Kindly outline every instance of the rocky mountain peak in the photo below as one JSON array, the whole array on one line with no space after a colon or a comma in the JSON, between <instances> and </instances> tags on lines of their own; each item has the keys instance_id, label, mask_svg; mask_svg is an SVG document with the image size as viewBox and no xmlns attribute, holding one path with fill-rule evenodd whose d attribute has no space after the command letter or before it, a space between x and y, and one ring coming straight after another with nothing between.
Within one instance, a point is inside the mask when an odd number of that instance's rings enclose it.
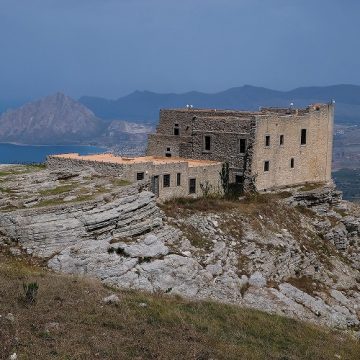
<instances>
[{"instance_id":1,"label":"rocky mountain peak","mask_svg":"<svg viewBox=\"0 0 360 360\"><path fill-rule=\"evenodd\" d=\"M0 116L0 141L13 141L27 143L52 143L60 141L63 142L78 142L96 136L102 129L103 125L102 121L95 116L92 111L85 106L60 92L27 104L18 109L10 111Z\"/></svg>"}]
</instances>

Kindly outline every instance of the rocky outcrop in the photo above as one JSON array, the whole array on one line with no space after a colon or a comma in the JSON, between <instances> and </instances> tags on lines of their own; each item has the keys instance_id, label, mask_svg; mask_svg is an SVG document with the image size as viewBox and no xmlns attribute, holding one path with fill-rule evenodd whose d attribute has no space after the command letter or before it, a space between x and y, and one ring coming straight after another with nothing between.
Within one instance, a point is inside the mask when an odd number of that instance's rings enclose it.
<instances>
[{"instance_id":1,"label":"rocky outcrop","mask_svg":"<svg viewBox=\"0 0 360 360\"><path fill-rule=\"evenodd\" d=\"M337 190L335 186L331 184L327 184L326 186L319 186L315 189L302 191L296 191L288 201L293 205L296 205L308 207L320 206L330 204L337 204L341 201L342 197L342 192Z\"/></svg>"},{"instance_id":2,"label":"rocky outcrop","mask_svg":"<svg viewBox=\"0 0 360 360\"><path fill-rule=\"evenodd\" d=\"M14 256L24 252L45 258L51 269L71 274L86 275L100 278L105 284L117 287L179 295L195 299L209 299L246 306L302 319L337 328L358 330L360 317L360 273L359 208L339 200L333 201L329 196L318 195L318 200L312 200L311 210L297 206L293 199L241 203L211 212L201 212L190 209L176 210L165 206L163 212L157 207L153 194L131 185L99 194L92 200L76 203L62 203L58 206L25 208L0 213L0 234ZM309 194L295 197L309 199ZM52 174L57 181L60 174Z\"/></svg>"},{"instance_id":3,"label":"rocky outcrop","mask_svg":"<svg viewBox=\"0 0 360 360\"><path fill-rule=\"evenodd\" d=\"M13 241L26 248L27 253L42 257L49 257L60 251L65 247L90 240L104 240L109 241L113 239L139 235L148 232L162 224L159 208L156 207L153 194L146 191L137 194L137 187L128 189L127 194L108 202L98 200L67 206L57 206L49 208L20 210L0 215L0 229Z\"/></svg>"}]
</instances>

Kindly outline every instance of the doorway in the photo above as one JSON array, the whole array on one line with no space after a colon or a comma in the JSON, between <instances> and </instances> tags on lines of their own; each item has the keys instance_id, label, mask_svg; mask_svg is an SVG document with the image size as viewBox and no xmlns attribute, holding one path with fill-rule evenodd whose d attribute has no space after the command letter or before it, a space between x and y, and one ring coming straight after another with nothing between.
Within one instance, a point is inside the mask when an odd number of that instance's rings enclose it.
<instances>
[{"instance_id":1,"label":"doorway","mask_svg":"<svg viewBox=\"0 0 360 360\"><path fill-rule=\"evenodd\" d=\"M152 175L151 182L151 191L156 195L154 196L159 197L159 176L157 175L153 176Z\"/></svg>"}]
</instances>

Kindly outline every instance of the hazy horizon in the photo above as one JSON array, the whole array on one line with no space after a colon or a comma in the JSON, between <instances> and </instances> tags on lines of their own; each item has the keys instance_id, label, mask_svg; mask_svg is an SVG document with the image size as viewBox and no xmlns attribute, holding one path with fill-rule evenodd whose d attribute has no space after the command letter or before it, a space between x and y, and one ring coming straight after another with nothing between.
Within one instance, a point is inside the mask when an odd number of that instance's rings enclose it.
<instances>
[{"instance_id":1,"label":"hazy horizon","mask_svg":"<svg viewBox=\"0 0 360 360\"><path fill-rule=\"evenodd\" d=\"M360 74L357 70L360 59L360 51L356 46L359 27L357 18L360 8L360 2L351 0L344 3L337 0L327 0L292 2L285 0L203 0L178 2L174 0L64 0L60 2L53 0L0 0L0 45L2 50L0 60L0 101L19 101L32 100L60 91L74 98L86 95L115 99L133 92L146 90L161 93L181 93L192 91L214 93L246 84L284 91L305 86L325 86L337 84L360 84Z\"/></svg>"}]
</instances>

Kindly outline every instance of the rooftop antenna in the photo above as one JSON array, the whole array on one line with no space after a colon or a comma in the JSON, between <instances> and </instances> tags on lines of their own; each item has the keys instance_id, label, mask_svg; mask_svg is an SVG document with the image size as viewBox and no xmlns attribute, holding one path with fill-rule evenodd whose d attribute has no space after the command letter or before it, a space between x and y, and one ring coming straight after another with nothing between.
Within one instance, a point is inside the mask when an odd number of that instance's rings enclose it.
<instances>
[{"instance_id":1,"label":"rooftop antenna","mask_svg":"<svg viewBox=\"0 0 360 360\"><path fill-rule=\"evenodd\" d=\"M186 108L189 109L190 105L188 104L187 103Z\"/></svg>"},{"instance_id":2,"label":"rooftop antenna","mask_svg":"<svg viewBox=\"0 0 360 360\"><path fill-rule=\"evenodd\" d=\"M190 105L190 108L193 109L193 105Z\"/></svg>"}]
</instances>

